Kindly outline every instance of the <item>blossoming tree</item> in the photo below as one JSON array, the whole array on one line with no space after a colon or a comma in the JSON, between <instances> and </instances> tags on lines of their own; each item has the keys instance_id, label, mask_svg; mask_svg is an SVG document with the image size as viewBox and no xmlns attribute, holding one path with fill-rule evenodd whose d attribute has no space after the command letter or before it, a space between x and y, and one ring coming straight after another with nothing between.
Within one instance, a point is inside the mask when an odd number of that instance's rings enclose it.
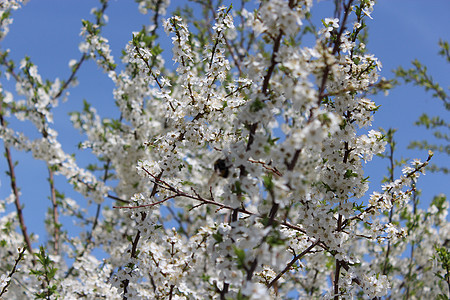
<instances>
[{"instance_id":1,"label":"blossoming tree","mask_svg":"<svg viewBox=\"0 0 450 300\"><path fill-rule=\"evenodd\" d=\"M195 1L203 9L200 20L184 12L162 20L170 2L162 0L139 0L139 11L152 14L154 23L133 34L122 56L123 71L119 71L106 39L102 36L108 0L100 0L101 7L93 10L94 21L83 20L80 60L70 62L72 73L67 80L43 80L31 58L15 63L4 49L0 51L1 77L11 77L16 83L16 91L9 91L0 84L0 129L11 186L11 199L17 210L1 217L0 247L1 295L10 299L36 298L53 299L215 299L356 298L399 297L405 293L418 299L428 295L448 297L449 262L444 259L432 259L437 245L445 257L450 227L446 219L448 204L444 198L437 199L427 213L412 209L416 181L433 154L402 167L402 175L395 179L392 166L389 180L363 201L369 186L363 167L375 155L382 154L387 144L391 150L386 156L394 161L392 132L381 133L370 128L373 116L379 107L370 99L371 93L389 88L389 82L378 78L380 62L365 50L364 30L375 3L371 0L336 1L335 16L325 16L319 29L311 21L312 0L263 0L256 5L241 1L236 8L209 0ZM114 99L121 116L117 119L101 118L94 106L85 102L84 111L71 113L71 121L87 138L79 145L97 156L99 164L85 168L63 149L53 124L53 110L74 82L77 73L87 59L95 60L114 83ZM51 206L46 221L49 238L44 247L34 248L35 238L26 227L11 148L32 153L34 158L45 162L49 176ZM95 217L89 218L84 208L58 191L53 177L66 176L68 182L96 208ZM161 26L172 39L174 68L165 67L156 33ZM19 0L1 2L1 39L8 33L11 12L22 4ZM41 136L29 137L7 122L12 118L31 121ZM83 224L79 236L69 236L60 220L61 214ZM415 243L415 256L404 256L410 243ZM311 46L303 46L304 38L314 38Z\"/></svg>"}]
</instances>

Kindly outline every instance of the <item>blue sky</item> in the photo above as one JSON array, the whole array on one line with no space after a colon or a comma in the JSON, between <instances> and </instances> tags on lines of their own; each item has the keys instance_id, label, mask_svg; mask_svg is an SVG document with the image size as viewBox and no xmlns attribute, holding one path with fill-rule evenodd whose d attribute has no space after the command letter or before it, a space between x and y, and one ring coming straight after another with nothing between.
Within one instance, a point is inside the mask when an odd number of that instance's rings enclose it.
<instances>
[{"instance_id":1,"label":"blue sky","mask_svg":"<svg viewBox=\"0 0 450 300\"><path fill-rule=\"evenodd\" d=\"M392 70L399 66L409 67L412 60L416 58L427 65L432 76L445 87L450 86L449 77L449 65L437 55L439 38L450 40L448 11L450 11L450 0L421 1L417 0L379 0L373 14L374 19L368 22L369 28L369 50L383 62L382 77L393 78ZM81 41L79 34L82 19L93 19L89 12L93 6L100 6L95 0L32 0L23 8L13 13L14 21L10 28L10 33L1 44L1 48L11 48L11 57L18 61L26 55L38 66L41 77L54 80L55 76L65 80L71 73L67 63L72 59L78 59L81 55L78 50L78 45ZM424 111L432 115L438 114L448 119L449 115L443 108L441 102L433 98L421 88L408 85L393 89L387 97L380 95L373 98L378 105L383 105L375 117L375 129L379 126L397 128L398 156L426 159L426 152L405 150L411 140L432 136L429 131L412 125ZM59 130L61 142L68 153L76 152L76 147L81 138L68 121L68 112L82 109L82 100L85 99L97 107L99 114L105 117L118 117L112 94L113 84L91 60L82 67L78 76L80 84L75 88L70 89L69 101L55 109L55 127ZM34 161L28 153L13 152L13 159L20 161L16 171L22 194L21 202L25 204L25 219L30 230L46 237L42 220L50 202L47 198L49 194L45 164L39 161ZM149 16L141 15L134 1L112 0L108 9L109 23L102 34L109 40L116 62L120 59L121 50L131 38L131 32L140 30L143 24L149 24ZM449 177L441 174L426 174L418 184L423 190L422 202L428 202L434 194L442 193L449 194ZM372 187L377 188L382 177L386 172L387 162L376 160L367 166L367 174L371 176ZM6 162L3 158L0 162L0 199L9 195L9 181L3 172L7 169ZM332 1L322 0L313 12L323 12ZM436 155L434 162L448 165L448 157ZM76 155L81 161L81 165L89 160L89 154L85 153ZM25 123L20 123L21 129L33 134L32 128ZM56 178L61 190L66 186L64 178ZM165 53L166 60L170 66L171 51ZM163 44L168 45L169 40L162 32ZM78 195L67 193L78 201L82 201ZM4 82L2 77L2 84L11 88L11 83ZM323 15L324 18L332 15Z\"/></svg>"},{"instance_id":2,"label":"blue sky","mask_svg":"<svg viewBox=\"0 0 450 300\"><path fill-rule=\"evenodd\" d=\"M416 1L398 0L392 1L382 0L377 3L373 16L374 20L370 23L369 40L368 48L383 62L382 76L389 78L393 76L392 70L400 66L407 68L411 67L411 60L417 59L427 66L429 72L447 91L450 86L450 79L449 75L450 65L443 58L437 55L439 38L450 41L450 33L447 29L450 24L448 13L450 9L450 1ZM383 107L375 114L375 126L390 127L397 129L396 138L399 152L403 157L426 159L426 151L414 151L405 149L411 140L421 140L427 138L433 141L430 131L412 125L418 118L424 112L430 115L439 115L449 121L449 112L444 109L441 101L434 98L420 87L409 84L398 87L392 90L387 97L381 95L373 98L375 102ZM421 177L418 187L422 189L423 194L421 198L424 203L430 200L435 194L442 193L449 195L449 175L427 173L427 175ZM433 162L449 167L448 156L436 154L433 158ZM378 173L378 164L376 160L368 170L374 169ZM375 175L370 177L375 180Z\"/></svg>"}]
</instances>

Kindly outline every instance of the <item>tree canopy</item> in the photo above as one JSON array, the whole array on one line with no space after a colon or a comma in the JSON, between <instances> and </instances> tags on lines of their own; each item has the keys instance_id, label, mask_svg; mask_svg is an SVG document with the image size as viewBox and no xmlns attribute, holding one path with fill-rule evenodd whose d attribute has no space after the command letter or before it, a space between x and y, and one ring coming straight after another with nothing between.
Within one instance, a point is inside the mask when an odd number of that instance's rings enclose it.
<instances>
[{"instance_id":1,"label":"tree canopy","mask_svg":"<svg viewBox=\"0 0 450 300\"><path fill-rule=\"evenodd\" d=\"M113 56L109 40L104 37L109 1L102 0L91 12L93 17L82 20L80 58L69 61L70 75L64 79L43 79L31 56L15 61L7 49L0 48L0 137L3 143L5 168L9 179L10 197L0 201L0 277L0 295L9 299L37 298L46 299L316 299L420 299L425 297L450 298L449 203L444 194L437 194L426 209L420 209L417 182L426 169L447 173L447 166L430 165L434 152L448 153L448 125L444 119L423 115L417 123L438 130L434 135L444 143L413 142L411 146L429 151L420 159L404 160L397 154L394 129L373 129L373 120L381 106L373 101L373 94L387 92L402 80L430 89L448 110L448 92L434 81L423 64L415 60L412 69L397 69L397 81L380 78L381 62L368 49L367 27L376 3L371 0L338 0L331 15L313 16L313 0L236 1L231 4L210 0L197 0L172 11L167 0L137 0L139 12L150 15L151 23L134 33L119 58ZM115 85L109 102L84 100L83 110L71 112L67 118L82 135L76 151L92 153L96 160L88 164L68 151L61 137L68 132L55 125L57 107L71 101L70 90L76 86L78 76L87 62L93 61ZM48 237L38 238L26 221L14 156L17 151L26 152L45 164L49 189L45 224ZM377 155L390 162L385 180L371 193L365 167ZM0 3L0 40L6 36L14 13L24 1L11 0ZM162 28L171 41L172 61L165 61ZM102 116L103 106L115 106L117 117ZM449 62L448 42L440 42L440 54ZM66 194L67 187L86 200L86 206ZM77 234L71 234L66 219L80 227ZM19 124L24 121L33 127L31 134ZM59 184L55 178L64 178L68 184Z\"/></svg>"}]
</instances>

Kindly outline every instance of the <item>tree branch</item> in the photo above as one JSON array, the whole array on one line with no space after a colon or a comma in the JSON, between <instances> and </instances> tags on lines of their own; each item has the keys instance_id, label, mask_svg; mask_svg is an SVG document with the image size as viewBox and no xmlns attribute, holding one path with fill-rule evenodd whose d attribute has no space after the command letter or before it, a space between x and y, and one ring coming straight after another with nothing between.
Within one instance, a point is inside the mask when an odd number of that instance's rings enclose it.
<instances>
[{"instance_id":1,"label":"tree branch","mask_svg":"<svg viewBox=\"0 0 450 300\"><path fill-rule=\"evenodd\" d=\"M54 242L54 253L55 255L59 253L59 244L60 228L58 212L58 204L56 198L56 192L54 184L54 173L50 166L48 166L49 177L50 191L50 197L52 204L52 214L54 230L53 234Z\"/></svg>"},{"instance_id":2,"label":"tree branch","mask_svg":"<svg viewBox=\"0 0 450 300\"><path fill-rule=\"evenodd\" d=\"M27 246L27 249L32 256L33 265L35 261L34 259L32 246L30 238L28 234L27 229L23 215L23 211L19 196L19 190L16 183L16 177L11 153L9 148L4 140L5 158L6 158L9 170L10 183L12 191L14 195L14 202L19 220L19 224L22 232L22 235ZM0 99L0 123L1 127L6 128L6 123L3 117L3 99Z\"/></svg>"},{"instance_id":3,"label":"tree branch","mask_svg":"<svg viewBox=\"0 0 450 300\"><path fill-rule=\"evenodd\" d=\"M320 240L315 241L317 242L312 243L309 247L299 254L295 256L294 257L282 271L269 283L267 287L270 288L288 271L290 270L297 260L301 259L301 258L314 248L314 247L320 243Z\"/></svg>"}]
</instances>

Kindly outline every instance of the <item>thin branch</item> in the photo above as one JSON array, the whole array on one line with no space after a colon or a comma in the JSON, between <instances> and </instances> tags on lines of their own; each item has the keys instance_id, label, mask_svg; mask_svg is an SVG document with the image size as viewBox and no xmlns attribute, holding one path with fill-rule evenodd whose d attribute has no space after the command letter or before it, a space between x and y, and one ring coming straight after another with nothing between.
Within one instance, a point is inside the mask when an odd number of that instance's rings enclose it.
<instances>
[{"instance_id":1,"label":"thin branch","mask_svg":"<svg viewBox=\"0 0 450 300\"><path fill-rule=\"evenodd\" d=\"M63 85L58 92L54 97L54 99L56 99L60 97L64 91L65 90L67 89L70 84L75 78L76 74L80 68L82 64L86 59L87 58L87 54L85 53L83 53L81 57L76 64L71 74L67 80L65 81Z\"/></svg>"},{"instance_id":2,"label":"thin branch","mask_svg":"<svg viewBox=\"0 0 450 300\"><path fill-rule=\"evenodd\" d=\"M390 181L394 183L394 169L395 167L394 158L395 142L393 138L394 131L390 131L390 135L388 131L388 140L390 148L389 157L388 155L390 166L389 171ZM389 262L389 258L391 247L391 242L392 241L388 240L387 248L385 256L385 259L383 267L382 272L383 275L387 275L387 271ZM391 224L394 211L394 206L392 206L389 212L389 224L390 222ZM394 195L392 192L391 194L392 198Z\"/></svg>"},{"instance_id":3,"label":"thin branch","mask_svg":"<svg viewBox=\"0 0 450 300\"><path fill-rule=\"evenodd\" d=\"M172 300L173 295L174 285L171 285L170 288L169 296L169 300Z\"/></svg>"},{"instance_id":4,"label":"thin branch","mask_svg":"<svg viewBox=\"0 0 450 300\"><path fill-rule=\"evenodd\" d=\"M228 210L255 216L259 218L264 218L265 216L248 210L244 208L240 207L236 208L216 201L214 198L209 199L205 198L197 193L194 195L189 194L183 191L178 189L162 179L157 176L152 174L144 168L141 169L154 179L152 181L155 185L154 190L158 186L166 190L170 191L175 194L169 197L172 198L183 197L202 202L202 203L212 205L218 207L218 210L223 209L228 209ZM305 230L298 226L290 223L285 220L281 221L276 219L273 221L292 229L306 234ZM134 209L137 207L127 206L122 207L113 207L120 209ZM150 207L158 203L151 203L143 206L139 206L136 208L146 207ZM169 199L164 199L159 202L167 201Z\"/></svg>"},{"instance_id":5,"label":"thin branch","mask_svg":"<svg viewBox=\"0 0 450 300\"><path fill-rule=\"evenodd\" d=\"M22 235L27 246L27 249L32 256L33 262L34 264L35 260L34 259L32 246L30 238L28 234L23 215L23 210L22 206L20 202L19 194L19 190L16 183L16 177L11 153L9 148L4 140L5 157L8 165L11 188L13 192L14 196L14 201L19 221L19 223L22 233ZM0 99L0 123L1 127L6 128L6 123L3 117L3 101L4 100Z\"/></svg>"},{"instance_id":6,"label":"thin branch","mask_svg":"<svg viewBox=\"0 0 450 300\"><path fill-rule=\"evenodd\" d=\"M273 72L277 63L276 61L276 57L280 47L281 41L283 35L283 31L281 29L279 34L275 40L273 47L271 61L271 63L264 78L263 83L261 90L261 91L264 95L268 95L269 93L268 86L269 88L269 82Z\"/></svg>"},{"instance_id":7,"label":"thin branch","mask_svg":"<svg viewBox=\"0 0 450 300\"><path fill-rule=\"evenodd\" d=\"M270 79L277 63L276 59L281 43L282 38L284 34L283 30L280 30L278 36L275 38L273 48L272 50L271 63L263 80L263 84L261 90L262 93L267 96L269 93L269 85ZM294 1L290 0L289 3L289 7L292 9L294 5Z\"/></svg>"},{"instance_id":8,"label":"thin branch","mask_svg":"<svg viewBox=\"0 0 450 300\"><path fill-rule=\"evenodd\" d=\"M415 257L414 258L415 250L415 241L414 239L411 243L411 250L409 259L408 272L405 279L404 278L406 285L407 283L406 292L406 299L409 299L410 293L411 283L406 281L412 280L411 279L412 275L412 271ZM413 211L412 213L415 219L417 215L416 216L417 212L416 213L418 201L417 194L416 192L413 192ZM449 287L449 294L450 292L450 285Z\"/></svg>"},{"instance_id":9,"label":"thin branch","mask_svg":"<svg viewBox=\"0 0 450 300\"><path fill-rule=\"evenodd\" d=\"M334 300L339 300L339 281L341 269L341 261L340 259L336 259L335 273L334 286L334 296L335 294ZM339 214L337 222L337 226L336 231L337 232L341 231L342 227L342 216L343 215Z\"/></svg>"},{"instance_id":10,"label":"thin branch","mask_svg":"<svg viewBox=\"0 0 450 300\"><path fill-rule=\"evenodd\" d=\"M300 154L302 150L303 149L297 149L295 152L293 157L290 163L288 164L287 165L288 170L291 171L293 170L298 160Z\"/></svg>"},{"instance_id":11,"label":"thin branch","mask_svg":"<svg viewBox=\"0 0 450 300\"><path fill-rule=\"evenodd\" d=\"M247 88L251 87L251 84L248 84L238 87L233 91L232 91L223 98L227 98L231 96L235 93L236 93L245 88Z\"/></svg>"},{"instance_id":12,"label":"thin branch","mask_svg":"<svg viewBox=\"0 0 450 300\"><path fill-rule=\"evenodd\" d=\"M353 0L349 0L348 5L344 5L344 15L342 20L340 23L340 29L337 36L335 40L334 46L331 54L334 55L338 53L340 45L341 45L341 37L345 29L345 25L347 21L348 15L349 15L351 11L351 7ZM324 94L326 84L330 70L330 66L327 64L325 68L318 94L318 107L321 104Z\"/></svg>"},{"instance_id":13,"label":"thin branch","mask_svg":"<svg viewBox=\"0 0 450 300\"><path fill-rule=\"evenodd\" d=\"M24 253L26 249L26 247L25 247L20 250L19 248L19 255L17 259L16 258L15 263L12 269L9 273L7 277L8 278L10 278L10 280L8 280L6 284L3 288L0 293L0 296L7 292L7 288L8 288L11 282L13 274L16 272L18 264L23 258L24 257ZM1 297L0 299L2 299Z\"/></svg>"},{"instance_id":14,"label":"thin branch","mask_svg":"<svg viewBox=\"0 0 450 300\"><path fill-rule=\"evenodd\" d=\"M334 283L334 300L339 300L339 279L340 275L341 261L337 259L336 260L335 276Z\"/></svg>"},{"instance_id":15,"label":"thin branch","mask_svg":"<svg viewBox=\"0 0 450 300\"><path fill-rule=\"evenodd\" d=\"M139 208L152 207L163 203L169 200L179 196L185 196L181 194L174 194L176 195L169 196L165 198L162 200L152 203L143 205L133 206L113 206L113 208L122 209L135 209Z\"/></svg>"},{"instance_id":16,"label":"thin branch","mask_svg":"<svg viewBox=\"0 0 450 300\"><path fill-rule=\"evenodd\" d=\"M337 254L336 252L332 251L322 242L321 241L318 245L329 253L334 256ZM348 272L350 270L350 266L348 262L341 260L340 262L340 266L345 270ZM361 280L360 282L359 278L355 277L356 278L352 278L352 282L353 282L362 287L363 286Z\"/></svg>"},{"instance_id":17,"label":"thin branch","mask_svg":"<svg viewBox=\"0 0 450 300\"><path fill-rule=\"evenodd\" d=\"M269 283L267 287L270 288L288 271L290 270L297 260L301 259L302 257L311 251L314 247L320 243L320 240L315 241L317 242L312 243L309 247L299 254L295 256L280 273Z\"/></svg>"},{"instance_id":18,"label":"thin branch","mask_svg":"<svg viewBox=\"0 0 450 300\"><path fill-rule=\"evenodd\" d=\"M275 167L269 167L265 162L253 160L254 159L248 159L249 162L260 164L267 170L271 171L274 174L280 177L284 175ZM270 163L269 164L270 166Z\"/></svg>"},{"instance_id":19,"label":"thin branch","mask_svg":"<svg viewBox=\"0 0 450 300\"><path fill-rule=\"evenodd\" d=\"M78 72L82 64L86 59L88 54L84 53L83 53L73 69L71 74L67 80L65 81L63 85L55 96L54 99L59 98L65 90L75 78L76 73ZM102 1L103 4L99 14L96 20L96 24L100 26L101 22L101 20L100 16L104 16L103 15L108 5L108 1Z\"/></svg>"},{"instance_id":20,"label":"thin branch","mask_svg":"<svg viewBox=\"0 0 450 300\"><path fill-rule=\"evenodd\" d=\"M83 249L80 253L76 258L75 261L82 257L89 247L93 242L92 238L93 236L94 231L96 228L98 224L98 220L100 216L101 206L101 204L97 204L96 212L93 224L91 229L88 233ZM108 160L105 166L104 174L103 178L103 182L106 182L108 175L110 164L110 160ZM74 268L74 263L66 273L65 278L66 278L73 272Z\"/></svg>"},{"instance_id":21,"label":"thin branch","mask_svg":"<svg viewBox=\"0 0 450 300\"><path fill-rule=\"evenodd\" d=\"M153 62L151 66L149 62L144 56L141 52L139 48L139 45L135 45L135 50L136 50L139 57L146 65L148 69L149 69L148 74L153 77L153 78L158 85L161 90L163 87L161 83L159 82L158 78L154 72L152 72L152 68Z\"/></svg>"},{"instance_id":22,"label":"thin branch","mask_svg":"<svg viewBox=\"0 0 450 300\"><path fill-rule=\"evenodd\" d=\"M343 222L343 228L347 225L353 220L357 219L361 220L361 216L370 212L371 211L376 209L378 207L375 205L371 205L364 211L359 214L354 216L347 219ZM426 167L431 159L433 155L434 154L430 151L426 161L409 173L405 175L406 178L411 177L416 173L420 171ZM392 191L393 187L391 187L384 192L388 194ZM381 195L377 201L378 202L384 201L384 197L382 196ZM414 186L413 188L405 192L406 193L411 193L415 190Z\"/></svg>"},{"instance_id":23,"label":"thin branch","mask_svg":"<svg viewBox=\"0 0 450 300\"><path fill-rule=\"evenodd\" d=\"M228 50L238 70L240 76L242 75L242 71L240 63L242 63L238 60L238 56L234 52L239 53L235 44L230 44L230 42L227 38L226 35L222 34L223 37ZM208 1L208 6L211 12L214 19L216 19L216 13L211 1ZM216 47L218 43L219 39L219 36L214 46L213 51L213 56L215 51L214 50ZM213 57L211 57L210 66L211 67L213 59ZM227 14L228 14L231 8L231 5L228 9Z\"/></svg>"},{"instance_id":24,"label":"thin branch","mask_svg":"<svg viewBox=\"0 0 450 300\"><path fill-rule=\"evenodd\" d=\"M139 242L140 236L140 231L138 230L134 239L132 243L131 256L131 258L136 258L137 251L137 246ZM129 299L126 296L129 283L129 280L127 279L123 281L123 291L124 289L123 300ZM142 216L143 219L145 219L145 216ZM145 214L144 212L143 214Z\"/></svg>"},{"instance_id":25,"label":"thin branch","mask_svg":"<svg viewBox=\"0 0 450 300\"><path fill-rule=\"evenodd\" d=\"M54 184L54 173L50 166L48 166L49 176L50 192L50 196L52 204L52 214L54 230L53 234L54 242L54 253L55 255L59 253L59 238L60 234L58 210L58 204L56 198L56 190Z\"/></svg>"},{"instance_id":26,"label":"thin branch","mask_svg":"<svg viewBox=\"0 0 450 300\"><path fill-rule=\"evenodd\" d=\"M131 203L131 201L127 200L125 200L116 196L109 194L108 193L107 197L114 200L126 203Z\"/></svg>"}]
</instances>

